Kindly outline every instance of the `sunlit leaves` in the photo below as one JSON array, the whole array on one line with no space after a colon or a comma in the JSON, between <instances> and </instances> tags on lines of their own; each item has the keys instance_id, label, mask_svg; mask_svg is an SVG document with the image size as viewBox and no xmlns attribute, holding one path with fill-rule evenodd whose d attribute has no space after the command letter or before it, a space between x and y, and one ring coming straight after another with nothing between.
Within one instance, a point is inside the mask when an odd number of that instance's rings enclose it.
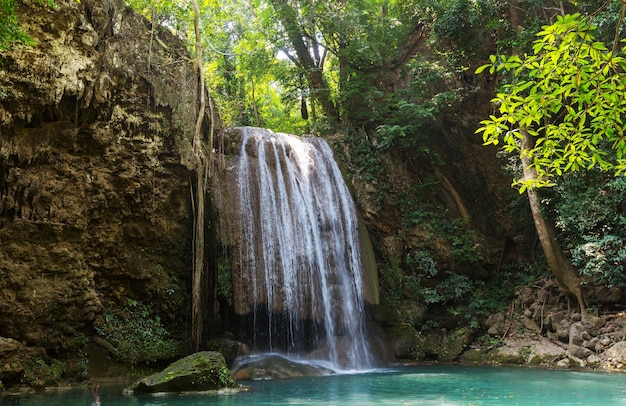
<instances>
[{"instance_id":1,"label":"sunlit leaves","mask_svg":"<svg viewBox=\"0 0 626 406\"><path fill-rule=\"evenodd\" d=\"M626 112L626 60L620 54L616 55L601 42L595 40L593 33L595 29L579 14L559 16L554 24L545 26L537 35L532 54L519 56L491 55L490 63L477 68L476 74L488 70L492 74L510 75L511 79L492 101L500 113L482 121L477 133L482 133L484 144L500 145L506 151L529 156L539 178L533 181L521 180L516 182L523 187L551 185L553 176L568 172L595 167L621 174L625 169L626 142L624 138L624 120ZM523 127L535 139L534 148L522 152L517 131Z\"/></svg>"},{"instance_id":2,"label":"sunlit leaves","mask_svg":"<svg viewBox=\"0 0 626 406\"><path fill-rule=\"evenodd\" d=\"M7 49L12 43L20 43L26 45L32 45L34 42L32 38L19 27L18 22L18 18L15 11L15 0L0 0L0 51ZM51 8L56 8L55 4L53 0L38 0L35 2L41 5L46 5Z\"/></svg>"},{"instance_id":3,"label":"sunlit leaves","mask_svg":"<svg viewBox=\"0 0 626 406\"><path fill-rule=\"evenodd\" d=\"M129 5L155 23L160 24L167 27L179 36L184 37L187 35L187 30L193 27L193 18L190 1L180 0L125 0Z\"/></svg>"}]
</instances>

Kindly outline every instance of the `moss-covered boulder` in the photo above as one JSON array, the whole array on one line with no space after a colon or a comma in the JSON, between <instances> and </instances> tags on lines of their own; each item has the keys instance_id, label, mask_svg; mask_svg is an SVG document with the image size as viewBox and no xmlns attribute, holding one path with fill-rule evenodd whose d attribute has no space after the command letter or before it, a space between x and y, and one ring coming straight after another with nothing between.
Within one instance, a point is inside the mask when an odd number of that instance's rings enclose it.
<instances>
[{"instance_id":1,"label":"moss-covered boulder","mask_svg":"<svg viewBox=\"0 0 626 406\"><path fill-rule=\"evenodd\" d=\"M398 359L406 359L413 360L420 357L420 351L418 350L420 342L416 330L410 325L406 323L399 323L387 330L387 340L389 348L393 351L393 355Z\"/></svg>"},{"instance_id":2,"label":"moss-covered boulder","mask_svg":"<svg viewBox=\"0 0 626 406\"><path fill-rule=\"evenodd\" d=\"M489 362L496 364L523 365L529 364L532 365L555 366L564 366L558 363L567 356L566 351L563 347L556 344L542 337L536 337L532 339L524 338L511 338L502 340L501 345L493 349L488 352Z\"/></svg>"},{"instance_id":3,"label":"moss-covered boulder","mask_svg":"<svg viewBox=\"0 0 626 406\"><path fill-rule=\"evenodd\" d=\"M210 351L205 351L192 354L171 364L162 371L144 378L127 388L128 392L145 394L167 392L210 391L225 389L234 389L238 387L226 364L225 358L218 352Z\"/></svg>"},{"instance_id":4,"label":"moss-covered boulder","mask_svg":"<svg viewBox=\"0 0 626 406\"><path fill-rule=\"evenodd\" d=\"M448 334L442 334L438 332L433 332L424 336L421 344L421 348L425 354L440 361L449 362L456 360L464 351L468 346L471 341L476 335L476 329L469 327L463 327Z\"/></svg>"}]
</instances>

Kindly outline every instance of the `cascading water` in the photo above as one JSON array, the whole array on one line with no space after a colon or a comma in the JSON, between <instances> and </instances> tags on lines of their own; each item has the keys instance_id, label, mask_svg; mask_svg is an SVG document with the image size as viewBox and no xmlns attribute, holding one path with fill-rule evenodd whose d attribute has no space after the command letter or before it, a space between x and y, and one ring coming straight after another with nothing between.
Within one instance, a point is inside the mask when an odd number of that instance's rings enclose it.
<instances>
[{"instance_id":1,"label":"cascading water","mask_svg":"<svg viewBox=\"0 0 626 406\"><path fill-rule=\"evenodd\" d=\"M238 265L232 272L241 272L232 287L241 307L239 313L248 315L245 321L253 329L254 352L279 352L295 358L324 360L337 370L372 368L373 361L365 330L362 269L357 218L353 202L329 146L324 140L314 137L299 138L252 127L242 129L242 142L238 164L234 169L238 183L239 241Z\"/></svg>"}]
</instances>

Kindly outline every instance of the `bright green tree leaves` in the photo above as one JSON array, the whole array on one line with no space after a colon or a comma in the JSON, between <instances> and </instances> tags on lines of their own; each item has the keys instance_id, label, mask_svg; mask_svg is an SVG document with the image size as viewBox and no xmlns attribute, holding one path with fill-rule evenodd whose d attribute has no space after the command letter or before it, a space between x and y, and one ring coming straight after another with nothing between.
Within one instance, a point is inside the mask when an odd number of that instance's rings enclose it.
<instances>
[{"instance_id":1,"label":"bright green tree leaves","mask_svg":"<svg viewBox=\"0 0 626 406\"><path fill-rule=\"evenodd\" d=\"M0 0L0 50L5 49L10 42L23 40L25 38L23 33L19 29L17 25L17 19L14 10L14 0Z\"/></svg>"},{"instance_id":2,"label":"bright green tree leaves","mask_svg":"<svg viewBox=\"0 0 626 406\"><path fill-rule=\"evenodd\" d=\"M160 24L167 27L179 36L187 36L187 30L192 30L193 26L193 13L190 1L178 0L125 0L131 7L150 19L153 23Z\"/></svg>"},{"instance_id":3,"label":"bright green tree leaves","mask_svg":"<svg viewBox=\"0 0 626 406\"><path fill-rule=\"evenodd\" d=\"M33 45L33 40L18 26L18 18L15 11L15 0L0 0L0 51L7 49L8 46L13 43L20 43L28 45ZM37 0L36 3L43 5L47 3L48 7L55 8L54 0Z\"/></svg>"},{"instance_id":4,"label":"bright green tree leaves","mask_svg":"<svg viewBox=\"0 0 626 406\"><path fill-rule=\"evenodd\" d=\"M616 39L615 46L610 50L601 42L594 40L594 27L580 14L559 16L555 24L544 26L533 46L533 55L491 56L491 63L478 68L476 74L488 69L491 74L500 73L511 78L492 101L497 107L499 114L482 121L477 133L482 133L485 144L501 145L505 151L517 153L529 157L538 176L536 180L516 180L522 191L529 186L549 186L554 184L553 177L564 172L596 167L623 175L626 170L626 137L624 133L624 121L626 117L626 60L619 51L625 41ZM521 150L520 141L523 137L523 130L535 138L534 146L526 150Z\"/></svg>"}]
</instances>

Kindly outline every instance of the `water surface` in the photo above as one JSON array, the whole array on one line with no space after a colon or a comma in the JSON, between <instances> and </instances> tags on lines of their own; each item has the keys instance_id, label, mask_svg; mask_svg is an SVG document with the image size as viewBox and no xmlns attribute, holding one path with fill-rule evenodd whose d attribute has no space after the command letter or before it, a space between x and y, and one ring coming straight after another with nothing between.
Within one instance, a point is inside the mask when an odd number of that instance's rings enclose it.
<instances>
[{"instance_id":1,"label":"water surface","mask_svg":"<svg viewBox=\"0 0 626 406\"><path fill-rule=\"evenodd\" d=\"M120 385L102 385L100 389L101 406L138 406L263 405L341 405L358 406L381 405L626 405L626 375L619 373L582 372L570 371L552 371L528 368L443 366L434 365L393 369L362 374L351 374L269 381L241 381L250 387L248 391L235 394L210 395L206 394L182 395L167 395L147 397L124 396ZM11 396L0 397L0 405L31 406L37 405L56 406L86 406L92 403L91 395L88 387L66 391L54 391L19 397Z\"/></svg>"}]
</instances>

